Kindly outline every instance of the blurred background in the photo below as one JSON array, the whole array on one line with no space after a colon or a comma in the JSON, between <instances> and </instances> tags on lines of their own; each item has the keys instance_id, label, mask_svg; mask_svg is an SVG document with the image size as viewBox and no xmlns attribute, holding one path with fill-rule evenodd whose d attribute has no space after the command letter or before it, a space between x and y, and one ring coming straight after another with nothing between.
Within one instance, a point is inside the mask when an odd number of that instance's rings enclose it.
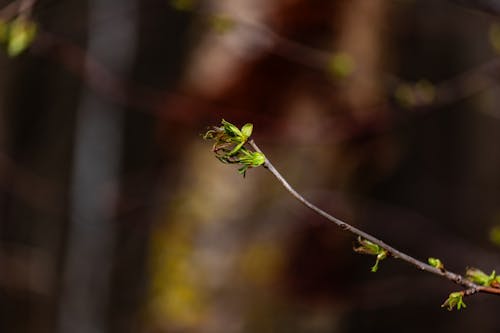
<instances>
[{"instance_id":1,"label":"blurred background","mask_svg":"<svg viewBox=\"0 0 500 333\"><path fill-rule=\"evenodd\" d=\"M377 274L369 272L374 258L353 253L354 237L336 228L295 201L264 168L251 169L243 179L233 166L220 164L200 136L223 118L239 126L254 123L254 139L274 164L298 191L326 210L417 258L439 257L449 269L463 273L466 267L500 271L500 87L500 4L490 0L130 0L10 0L0 2L0 332L194 332L208 333L397 332L499 332L500 298L481 294L465 299L467 310L449 312L439 306L458 286L395 260L384 260Z\"/></svg>"}]
</instances>

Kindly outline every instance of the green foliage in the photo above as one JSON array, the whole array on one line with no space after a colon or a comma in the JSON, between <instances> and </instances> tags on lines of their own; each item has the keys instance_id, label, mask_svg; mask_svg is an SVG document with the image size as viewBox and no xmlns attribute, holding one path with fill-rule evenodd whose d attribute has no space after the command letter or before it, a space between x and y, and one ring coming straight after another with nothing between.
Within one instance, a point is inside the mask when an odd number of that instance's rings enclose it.
<instances>
[{"instance_id":1,"label":"green foliage","mask_svg":"<svg viewBox=\"0 0 500 333\"><path fill-rule=\"evenodd\" d=\"M371 271L376 273L378 270L379 262L387 257L388 253L387 250L376 244L360 237L358 237L358 242L359 246L354 248L354 252L365 254L372 255L376 256L376 263L372 266Z\"/></svg>"},{"instance_id":2,"label":"green foliage","mask_svg":"<svg viewBox=\"0 0 500 333\"><path fill-rule=\"evenodd\" d=\"M441 306L441 307L445 307L450 311L454 309L455 307L458 311L459 310L463 308L466 308L466 304L463 301L464 292L460 292L454 292L450 293L448 298L447 299Z\"/></svg>"},{"instance_id":3,"label":"green foliage","mask_svg":"<svg viewBox=\"0 0 500 333\"><path fill-rule=\"evenodd\" d=\"M265 156L260 152L253 152L243 147L247 142L253 131L253 125L249 123L245 124L241 129L223 119L220 127L214 127L206 132L203 139L215 141L212 150L221 162L231 164L240 164L241 166L237 171L244 176L249 168L261 166L265 163Z\"/></svg>"},{"instance_id":4,"label":"green foliage","mask_svg":"<svg viewBox=\"0 0 500 333\"><path fill-rule=\"evenodd\" d=\"M28 48L32 43L36 35L37 27L35 23L25 18L17 18L13 20L8 22L4 21L0 21L0 42L5 44L6 49L7 53L10 57L14 57L20 54Z\"/></svg>"},{"instance_id":5,"label":"green foliage","mask_svg":"<svg viewBox=\"0 0 500 333\"><path fill-rule=\"evenodd\" d=\"M489 287L500 287L500 277L495 274L497 273L493 270L491 274L489 275L478 269L474 268L469 268L466 272L466 277L471 281L478 285Z\"/></svg>"},{"instance_id":6,"label":"green foliage","mask_svg":"<svg viewBox=\"0 0 500 333\"><path fill-rule=\"evenodd\" d=\"M434 258L430 257L429 259L428 257L428 263L432 266L442 271L444 270L444 266L440 259L436 258Z\"/></svg>"}]
</instances>

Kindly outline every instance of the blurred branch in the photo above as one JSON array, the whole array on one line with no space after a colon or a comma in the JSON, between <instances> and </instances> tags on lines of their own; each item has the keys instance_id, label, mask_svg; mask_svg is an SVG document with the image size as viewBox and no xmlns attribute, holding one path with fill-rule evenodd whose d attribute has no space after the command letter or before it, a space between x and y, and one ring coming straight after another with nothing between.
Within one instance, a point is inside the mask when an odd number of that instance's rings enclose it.
<instances>
[{"instance_id":1,"label":"blurred branch","mask_svg":"<svg viewBox=\"0 0 500 333\"><path fill-rule=\"evenodd\" d=\"M263 166L271 172L288 192L304 205L318 214L322 216L339 227L368 241L379 246L387 251L387 255L404 261L416 267L421 270L440 276L468 289L463 292L463 296L467 296L479 292L500 295L500 288L496 288L488 286L478 285L458 274L447 270L443 267L434 267L408 255L385 243L379 239L331 215L310 202L295 190L279 172L270 161L266 158ZM262 152L252 139L249 143L255 151L262 153Z\"/></svg>"},{"instance_id":2,"label":"blurred branch","mask_svg":"<svg viewBox=\"0 0 500 333\"><path fill-rule=\"evenodd\" d=\"M68 70L78 77L96 92L122 106L135 108L141 111L151 113L155 116L165 116L157 110L162 105L168 101L181 102L192 104L187 98L170 93L162 92L138 83L129 81L119 77L110 71L83 48L48 32L39 29L32 51L36 54L54 59ZM435 96L432 101L418 100L406 109L412 110L425 108L429 110L467 98L492 87L498 84L496 73L500 71L500 58L495 58L447 80L434 84ZM335 52L318 49L287 38L282 36L265 25L257 22L248 22L230 17L240 28L252 30L255 38L264 40L259 44L271 46L268 51L295 63L326 73L330 62ZM396 86L406 82L391 74L383 74L382 80ZM388 103L385 102L370 108L376 109L389 107ZM215 15L207 13L203 16L212 17ZM183 117L178 112L175 117ZM84 63L88 67L84 71ZM389 96L394 93L390 91ZM487 113L492 116L496 114Z\"/></svg>"},{"instance_id":3,"label":"blurred branch","mask_svg":"<svg viewBox=\"0 0 500 333\"><path fill-rule=\"evenodd\" d=\"M453 2L467 8L484 12L493 15L497 16L500 15L500 1L498 0L450 0Z\"/></svg>"},{"instance_id":4,"label":"blurred branch","mask_svg":"<svg viewBox=\"0 0 500 333\"><path fill-rule=\"evenodd\" d=\"M500 58L496 57L478 65L444 81L431 85L434 93L432 100L420 99L417 95L413 104L406 107L411 110L424 108L429 110L459 101L473 96L483 91L491 88L499 84L500 64ZM332 50L323 50L292 40L281 35L266 25L259 22L251 22L232 17L228 18L237 26L244 29L252 30L254 37L262 40L260 44L268 46L268 51L297 64L328 74L334 58L337 53ZM381 71L381 82L395 88L408 82L392 74ZM389 107L388 103L384 102L378 105L374 105L371 109L376 110ZM389 89L388 96L392 97L397 91ZM205 13L204 16L211 17L218 17L213 13ZM358 67L359 78L364 78ZM495 113L487 113L491 116L498 117ZM341 80L350 80L350 75ZM500 0L497 2L500 12ZM331 81L334 85L336 81Z\"/></svg>"},{"instance_id":5,"label":"blurred branch","mask_svg":"<svg viewBox=\"0 0 500 333\"><path fill-rule=\"evenodd\" d=\"M16 0L3 7L0 11L0 19L8 20L18 15L23 16L29 16L33 8L36 3L36 0Z\"/></svg>"}]
</instances>

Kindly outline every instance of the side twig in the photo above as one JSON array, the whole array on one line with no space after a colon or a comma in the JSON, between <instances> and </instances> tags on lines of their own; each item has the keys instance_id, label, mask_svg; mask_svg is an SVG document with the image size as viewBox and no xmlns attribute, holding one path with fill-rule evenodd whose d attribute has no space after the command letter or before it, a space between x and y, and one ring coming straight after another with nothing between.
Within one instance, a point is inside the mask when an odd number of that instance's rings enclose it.
<instances>
[{"instance_id":1,"label":"side twig","mask_svg":"<svg viewBox=\"0 0 500 333\"><path fill-rule=\"evenodd\" d=\"M310 202L297 192L279 172L270 161L266 157L263 167L270 171L290 194L307 207L317 213L344 230L348 231L381 247L387 251L388 255L394 258L402 260L422 270L445 278L453 282L466 288L464 292L464 296L468 296L480 292L500 295L500 288L489 287L478 285L459 274L447 270L443 268L439 269L410 256L385 243L379 239L351 225L340 219L333 216ZM255 151L263 153L253 140L247 141Z\"/></svg>"}]
</instances>

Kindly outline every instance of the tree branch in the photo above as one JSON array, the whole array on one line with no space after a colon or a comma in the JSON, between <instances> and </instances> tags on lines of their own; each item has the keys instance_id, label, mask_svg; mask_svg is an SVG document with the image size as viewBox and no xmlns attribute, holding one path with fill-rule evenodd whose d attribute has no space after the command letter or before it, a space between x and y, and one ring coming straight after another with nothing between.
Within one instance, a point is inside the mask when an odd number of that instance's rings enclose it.
<instances>
[{"instance_id":1,"label":"tree branch","mask_svg":"<svg viewBox=\"0 0 500 333\"><path fill-rule=\"evenodd\" d=\"M444 269L439 269L410 256L385 243L379 239L349 224L344 221L329 214L306 199L294 189L266 157L263 166L270 171L290 194L307 207L336 225L342 229L352 233L377 245L386 250L391 257L402 260L416 267L421 270L440 276L466 288L464 295L467 296L480 292L500 295L500 288L489 287L478 285L467 279L461 275ZM262 152L252 139L248 142L255 151L262 153Z\"/></svg>"}]
</instances>

